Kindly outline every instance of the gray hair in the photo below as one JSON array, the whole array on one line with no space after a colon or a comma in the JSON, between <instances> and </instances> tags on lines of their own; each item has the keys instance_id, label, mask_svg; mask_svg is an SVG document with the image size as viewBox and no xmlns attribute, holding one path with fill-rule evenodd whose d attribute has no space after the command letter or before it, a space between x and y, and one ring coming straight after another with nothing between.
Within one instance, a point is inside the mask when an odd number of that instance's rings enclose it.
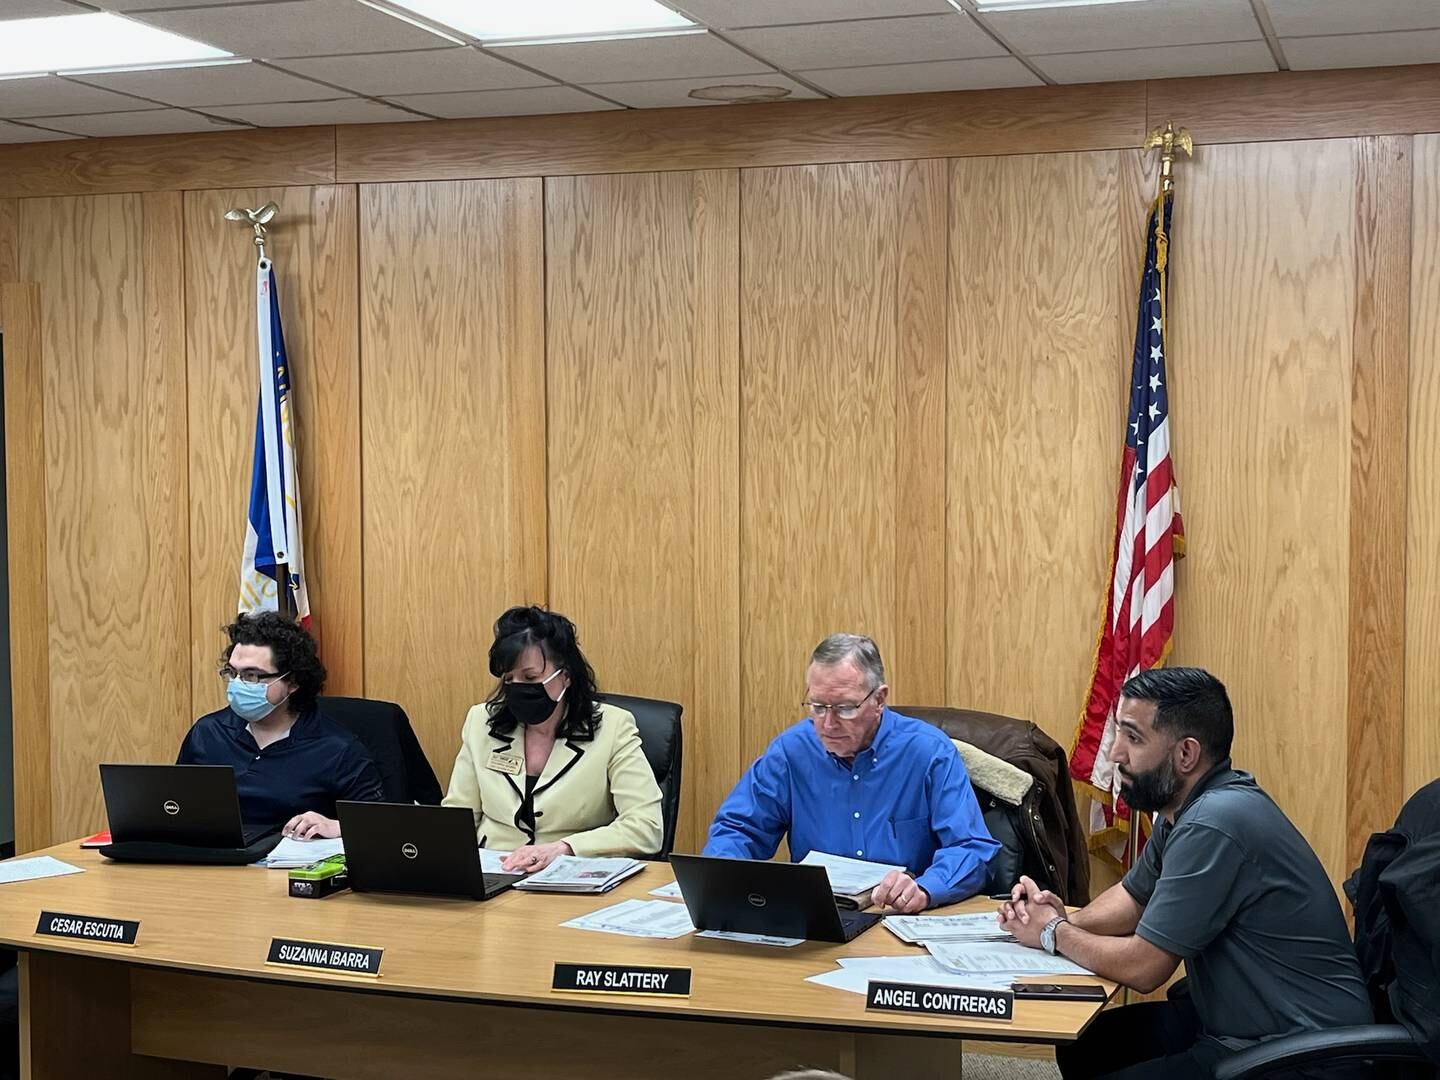
<instances>
[{"instance_id":1,"label":"gray hair","mask_svg":"<svg viewBox=\"0 0 1440 1080\"><path fill-rule=\"evenodd\" d=\"M827 667L850 661L865 675L868 689L873 690L885 681L884 667L878 647L873 639L864 635L848 633L835 633L828 636L817 645L812 653L810 664Z\"/></svg>"}]
</instances>

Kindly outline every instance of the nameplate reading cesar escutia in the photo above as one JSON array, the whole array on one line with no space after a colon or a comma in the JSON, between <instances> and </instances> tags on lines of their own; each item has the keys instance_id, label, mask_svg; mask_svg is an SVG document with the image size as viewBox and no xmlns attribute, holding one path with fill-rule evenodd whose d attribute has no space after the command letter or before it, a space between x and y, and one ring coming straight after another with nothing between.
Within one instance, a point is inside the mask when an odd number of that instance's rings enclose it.
<instances>
[{"instance_id":1,"label":"nameplate reading cesar escutia","mask_svg":"<svg viewBox=\"0 0 1440 1080\"><path fill-rule=\"evenodd\" d=\"M556 963L554 969L552 990L571 992L640 994L661 996L684 997L690 994L692 970L688 968L616 966L612 965Z\"/></svg>"},{"instance_id":2,"label":"nameplate reading cesar escutia","mask_svg":"<svg viewBox=\"0 0 1440 1080\"><path fill-rule=\"evenodd\" d=\"M945 987L926 985L871 981L867 990L867 1009L952 1016L1003 1021L1013 1021L1014 993L1009 991Z\"/></svg>"},{"instance_id":3,"label":"nameplate reading cesar escutia","mask_svg":"<svg viewBox=\"0 0 1440 1080\"><path fill-rule=\"evenodd\" d=\"M353 975L378 977L384 949L276 938L271 941L266 963Z\"/></svg>"},{"instance_id":4,"label":"nameplate reading cesar escutia","mask_svg":"<svg viewBox=\"0 0 1440 1080\"><path fill-rule=\"evenodd\" d=\"M35 933L39 935L62 937L102 943L129 946L135 945L140 925L140 921L41 911Z\"/></svg>"}]
</instances>

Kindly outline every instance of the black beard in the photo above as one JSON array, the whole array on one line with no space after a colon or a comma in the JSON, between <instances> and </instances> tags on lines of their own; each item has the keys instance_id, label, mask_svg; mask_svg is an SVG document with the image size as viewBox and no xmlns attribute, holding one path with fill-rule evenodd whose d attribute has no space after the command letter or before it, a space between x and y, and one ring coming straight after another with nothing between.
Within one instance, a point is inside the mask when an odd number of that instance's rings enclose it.
<instances>
[{"instance_id":1,"label":"black beard","mask_svg":"<svg viewBox=\"0 0 1440 1080\"><path fill-rule=\"evenodd\" d=\"M1146 773L1122 773L1121 797L1132 809L1143 812L1154 813L1163 810L1172 803L1181 785L1181 780L1171 760L1167 757L1162 763Z\"/></svg>"}]
</instances>

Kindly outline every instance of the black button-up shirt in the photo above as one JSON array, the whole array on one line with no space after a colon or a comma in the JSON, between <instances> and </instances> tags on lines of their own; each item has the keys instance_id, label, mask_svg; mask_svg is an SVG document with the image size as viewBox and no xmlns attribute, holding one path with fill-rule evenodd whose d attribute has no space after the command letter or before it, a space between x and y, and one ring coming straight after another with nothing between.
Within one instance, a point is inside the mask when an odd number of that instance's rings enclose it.
<instances>
[{"instance_id":1,"label":"black button-up shirt","mask_svg":"<svg viewBox=\"0 0 1440 1080\"><path fill-rule=\"evenodd\" d=\"M313 709L297 718L288 735L261 750L242 719L228 708L200 717L183 740L177 764L229 765L234 768L241 815L246 825L284 825L293 816L311 810L334 818L336 800L379 801L382 797L381 775L363 744L347 729Z\"/></svg>"}]
</instances>

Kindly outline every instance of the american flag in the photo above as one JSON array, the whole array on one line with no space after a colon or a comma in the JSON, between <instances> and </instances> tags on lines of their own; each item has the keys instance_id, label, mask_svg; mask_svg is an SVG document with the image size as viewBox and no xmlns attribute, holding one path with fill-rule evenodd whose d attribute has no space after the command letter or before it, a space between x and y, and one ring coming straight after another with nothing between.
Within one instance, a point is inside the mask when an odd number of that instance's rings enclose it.
<instances>
[{"instance_id":1,"label":"american flag","mask_svg":"<svg viewBox=\"0 0 1440 1080\"><path fill-rule=\"evenodd\" d=\"M1172 197L1168 192L1157 199L1148 217L1146 255L1141 279L1127 421L1106 610L1100 630L1093 676L1070 756L1071 776L1106 806L1112 808L1091 838L1092 850L1104 850L1125 830L1130 810L1119 800L1115 771L1108 754L1115 737L1115 709L1124 680L1146 669L1162 665L1171 650L1174 619L1174 565L1185 544L1171 449L1165 334L1168 242Z\"/></svg>"}]
</instances>

